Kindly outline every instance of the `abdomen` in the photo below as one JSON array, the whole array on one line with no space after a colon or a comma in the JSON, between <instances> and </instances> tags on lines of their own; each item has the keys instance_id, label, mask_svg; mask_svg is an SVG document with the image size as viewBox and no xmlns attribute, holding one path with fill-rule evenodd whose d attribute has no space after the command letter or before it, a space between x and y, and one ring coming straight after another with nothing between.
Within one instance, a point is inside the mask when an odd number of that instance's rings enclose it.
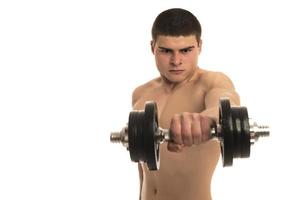
<instances>
[{"instance_id":1,"label":"abdomen","mask_svg":"<svg viewBox=\"0 0 300 200\"><path fill-rule=\"evenodd\" d=\"M175 200L183 199L187 200L204 199L202 200L211 199L210 188L212 176L220 156L220 151L219 142L212 140L197 146L187 147L180 153L175 153L167 151L167 144L162 144L160 150L160 167L159 171L148 171L145 165L143 166L144 174L144 181L143 194L147 197L142 199L162 199L166 200L170 199Z\"/></svg>"}]
</instances>

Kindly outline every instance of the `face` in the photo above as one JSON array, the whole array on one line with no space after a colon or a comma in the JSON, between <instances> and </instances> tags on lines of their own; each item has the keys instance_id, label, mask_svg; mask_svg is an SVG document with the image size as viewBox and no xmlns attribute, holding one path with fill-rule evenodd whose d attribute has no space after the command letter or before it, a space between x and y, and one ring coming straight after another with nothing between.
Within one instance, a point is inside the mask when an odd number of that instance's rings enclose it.
<instances>
[{"instance_id":1,"label":"face","mask_svg":"<svg viewBox=\"0 0 300 200\"><path fill-rule=\"evenodd\" d=\"M176 37L170 36L158 36L157 40L151 42L152 51L155 57L156 64L159 71L162 77L168 81L172 83L179 83L189 79L194 73L197 67L198 61L198 57L200 53L201 49L201 40L199 45L195 36L191 35L192 36L180 36Z\"/></svg>"}]
</instances>

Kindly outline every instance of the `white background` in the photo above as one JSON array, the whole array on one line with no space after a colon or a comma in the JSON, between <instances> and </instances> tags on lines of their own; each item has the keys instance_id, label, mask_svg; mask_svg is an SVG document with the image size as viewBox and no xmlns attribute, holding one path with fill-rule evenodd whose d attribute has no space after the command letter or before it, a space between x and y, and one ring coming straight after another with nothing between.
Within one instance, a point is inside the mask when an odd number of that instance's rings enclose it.
<instances>
[{"instance_id":1,"label":"white background","mask_svg":"<svg viewBox=\"0 0 300 200\"><path fill-rule=\"evenodd\" d=\"M153 20L161 10L173 7L181 7L192 11L200 20L203 30L203 49L198 65L206 69L225 72L232 79L241 97L242 104L248 107L249 115L256 120L270 125L272 129L270 138L261 140L253 146L251 159L235 160L232 168L223 168L220 161L213 179L212 190L214 199L299 199L299 140L299 91L298 86L300 81L298 76L300 36L299 19L299 7L296 1L286 0L219 1L215 0L199 1L150 1L146 2L129 0L123 1L69 1L65 0L39 1L0 1L0 200L19 199L73 199L137 199L139 182L136 165L130 161L129 155L121 145L109 144L109 132L119 130L127 121L128 114L131 109L131 92L138 85L158 75L150 49L150 33Z\"/></svg>"}]
</instances>

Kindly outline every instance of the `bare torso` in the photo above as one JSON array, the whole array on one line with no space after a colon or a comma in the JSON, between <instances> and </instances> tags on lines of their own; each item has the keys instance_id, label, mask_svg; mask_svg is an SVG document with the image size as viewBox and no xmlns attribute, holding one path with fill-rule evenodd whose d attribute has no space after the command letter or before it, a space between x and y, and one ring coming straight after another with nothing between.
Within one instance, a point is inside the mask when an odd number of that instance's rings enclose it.
<instances>
[{"instance_id":1,"label":"bare torso","mask_svg":"<svg viewBox=\"0 0 300 200\"><path fill-rule=\"evenodd\" d=\"M210 187L212 176L218 161L220 154L220 147L218 142L213 139L200 145L184 148L183 152L177 153L171 152L167 150L167 144L161 144L160 151L160 169L157 171L148 171L146 164L141 164L143 178L141 196L143 200L157 199L158 200L199 200L207 200L211 199ZM145 101L152 100L157 101L158 109L158 113L159 125L164 128L169 128L171 118L174 114L186 112L201 112L205 110L205 96L209 88L205 78L202 78L209 72L198 70L195 77L191 80L170 90L166 90L162 85L161 78L158 78L142 86L134 97L134 102L133 109L143 109Z\"/></svg>"}]
</instances>

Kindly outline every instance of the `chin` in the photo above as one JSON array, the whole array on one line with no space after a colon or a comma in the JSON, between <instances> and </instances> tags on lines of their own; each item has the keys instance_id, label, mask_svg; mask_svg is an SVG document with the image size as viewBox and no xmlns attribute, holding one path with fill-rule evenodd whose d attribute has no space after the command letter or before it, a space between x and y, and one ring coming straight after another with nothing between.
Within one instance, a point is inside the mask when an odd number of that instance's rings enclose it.
<instances>
[{"instance_id":1,"label":"chin","mask_svg":"<svg viewBox=\"0 0 300 200\"><path fill-rule=\"evenodd\" d=\"M184 78L182 77L172 77L168 78L169 81L173 83L180 83L184 81Z\"/></svg>"}]
</instances>

